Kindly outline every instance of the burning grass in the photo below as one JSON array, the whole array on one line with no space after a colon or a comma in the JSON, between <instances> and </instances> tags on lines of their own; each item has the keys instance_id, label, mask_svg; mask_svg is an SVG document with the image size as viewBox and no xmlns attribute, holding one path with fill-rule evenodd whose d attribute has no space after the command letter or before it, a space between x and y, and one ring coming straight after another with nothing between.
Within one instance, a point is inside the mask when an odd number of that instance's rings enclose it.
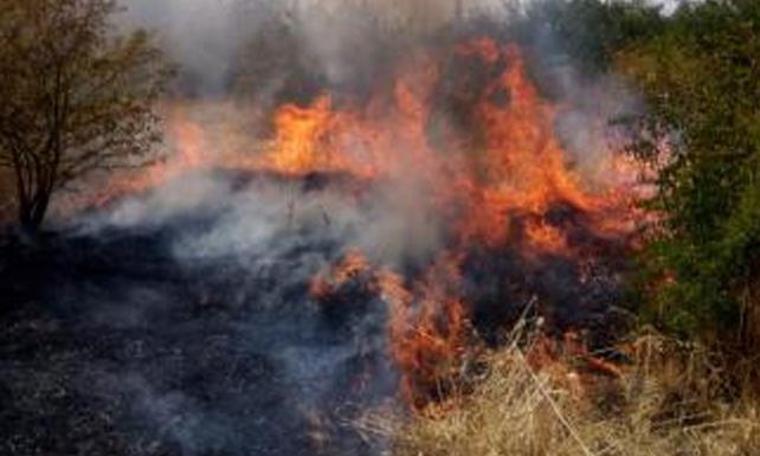
<instances>
[{"instance_id":1,"label":"burning grass","mask_svg":"<svg viewBox=\"0 0 760 456\"><path fill-rule=\"evenodd\" d=\"M729 400L730 386L724 371L706 351L694 346L687 346L658 335L639 336L628 348L634 362L617 378L584 374L573 359L558 360L536 369L530 355L540 338L534 338L526 344L514 342L504 349L487 355L484 361L485 369L473 385L461 384L451 389L456 392L447 402L430 406L403 423L370 416L359 425L367 431L392 434L394 439L394 454L401 456L484 455L630 455L760 455L760 423L757 401L748 398Z\"/></svg>"},{"instance_id":2,"label":"burning grass","mask_svg":"<svg viewBox=\"0 0 760 456\"><path fill-rule=\"evenodd\" d=\"M533 434L536 453L547 444L579 448L587 438L574 429L581 416L565 415L573 394L587 390L576 373L560 363L550 363L557 372L545 379L526 368L556 357L562 334L592 330L597 338L620 330L610 309L617 304L620 280L636 220L631 205L637 190L626 183L632 170L613 167L621 154L611 146L605 153L605 180L583 173L554 130L561 108L543 97L531 80L521 48L484 37L449 48L414 51L371 96L348 101L345 94L320 91L308 102L283 104L272 110L268 137L229 135L239 123L221 118L213 129L178 106L168 118L170 155L137 175L111 175L104 196L97 196L84 234L101 239L112 231L123 234L128 251L109 245L101 255L120 267L134 255L134 234L148 229L146 252L165 251L166 288L176 282L193 284L183 297L166 296L166 302L185 301L205 307L233 305L246 310L230 319L252 319L250 338L272 336L245 344L274 352L302 390L292 393L299 402L314 401L314 408L341 408L355 399L363 406L368 398L397 396L413 413L440 418L419 423L400 435L399 448L411 448L427 434L438 438L437 426L447 426L471 443L476 428L497 436L498 422L529 420L506 434L519 440L495 444L494 451L512 453ZM540 301L547 334L526 354L500 337L526 302ZM606 367L580 344L571 351L588 367ZM488 454L489 449L450 444L453 454ZM125 271L154 282L138 258ZM282 333L261 326L277 313ZM472 428L461 432L447 423L450 417ZM502 346L484 362L479 354ZM323 420L306 417L308 429ZM318 340L299 343L310 334L319 335ZM95 260L86 256L81 262L89 268ZM118 277L124 272L118 268L105 274ZM271 350L272 343L284 344L285 349ZM230 266L240 264L241 271L229 273ZM564 351L575 343L567 336ZM130 296L116 298L123 306ZM205 382L197 389L214 388Z\"/></svg>"},{"instance_id":3,"label":"burning grass","mask_svg":"<svg viewBox=\"0 0 760 456\"><path fill-rule=\"evenodd\" d=\"M514 321L514 311L536 294L547 304L547 325L561 335L567 325L581 326L593 319L610 328L606 307L612 299L587 297L599 291L612 296L619 287L614 275L625 268L615 257L625 258L639 218L631 206L636 196L635 169L620 167L622 154L610 143L599 163L600 175L589 176L576 163L555 129L564 108L545 98L533 81L522 48L487 37L437 46L419 46L394 65L387 80L363 98L325 87L308 100L282 103L264 115L267 135L245 134L247 122L227 113L234 104L202 107L176 104L167 115L169 156L135 176L114 174L94 203L102 208L118 204L125 194L146 193L187 176L222 170L244 176L264 176L293 184L276 189L289 194L284 221L291 229L305 206L300 189L323 176L328 183L340 177L356 184L317 194L311 208L319 215L307 224L328 233L356 224L349 213L374 212L362 225L360 235L342 237L339 252L325 262L323 274L312 278L312 297L329 313L350 313L363 306L350 304L379 298L388 310L389 355L400 372L400 386L408 402L418 407L439 396L434 382L456 374L464 353ZM191 183L171 195L170 207L203 190L204 185ZM255 213L248 212L234 223L251 223L247 231L256 233ZM249 108L239 112L244 120L259 109ZM586 274L591 265L610 270Z\"/></svg>"}]
</instances>

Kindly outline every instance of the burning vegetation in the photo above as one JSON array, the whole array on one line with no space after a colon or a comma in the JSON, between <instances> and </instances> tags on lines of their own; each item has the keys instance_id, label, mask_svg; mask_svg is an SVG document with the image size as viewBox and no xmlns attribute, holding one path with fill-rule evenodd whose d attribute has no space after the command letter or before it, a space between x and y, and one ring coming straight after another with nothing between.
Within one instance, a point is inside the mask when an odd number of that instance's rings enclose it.
<instances>
[{"instance_id":1,"label":"burning vegetation","mask_svg":"<svg viewBox=\"0 0 760 456\"><path fill-rule=\"evenodd\" d=\"M440 383L463 369L465 355L478 345L477 331L492 339L511 325L509 317L528 304L532 296L552 302L547 293L555 284L542 283L526 271L531 267L539 277L546 263L562 262L568 265L569 281L595 280L577 271L626 248L628 238L634 231L634 220L629 216L633 188L614 186L592 190L572 167L553 130L556 108L542 100L526 75L520 48L485 38L467 41L448 53L448 69L424 55L404 69L389 89L369 101L367 111L333 110L326 94L305 108L287 104L275 113L275 141L265 152L262 165L279 173L304 176L314 173L349 174L361 180L406 185L411 178L425 207L442 226L444 241L428 262L409 274L367 259L360 251L352 250L328 272L314 281L313 292L321 302L339 299L347 282L364 281L363 290L380 297L389 307L389 333L392 355L402 373L402 387L408 399L418 406L438 396ZM428 136L431 114L436 103L456 104L475 131L456 131L453 125L440 134L452 140L435 148ZM518 277L494 264L497 256L510 257L514 267L526 274ZM494 275L485 279L497 288L493 296L486 296L477 284L480 274ZM444 95L435 89L444 83L441 78L452 77L454 87ZM560 330L582 322L578 321L552 321ZM483 85L467 86L470 80L486 74ZM574 299L581 302L582 284L574 283L579 289ZM492 314L483 306L502 306ZM521 289L512 293L502 289ZM609 173L619 172L610 166Z\"/></svg>"},{"instance_id":2,"label":"burning vegetation","mask_svg":"<svg viewBox=\"0 0 760 456\"><path fill-rule=\"evenodd\" d=\"M10 361L7 382L0 381L0 399L12 402L0 425L10 436L0 447L14 453L87 454L88 428L66 439L80 414L91 419L100 454L428 454L669 454L687 447L686 455L734 442L738 451L758 447L754 414L725 413L719 418L736 423L706 437L701 433L716 421L703 404L746 390L719 382L712 351L688 351L682 343L652 334L632 342L624 339L636 325L634 301L680 281L672 268L658 269L635 294L630 279L672 219L667 204L641 205L683 189L663 189L679 153L678 132L658 135L668 112L649 124L642 98L616 79L573 69L590 63L552 41L568 34L560 6L494 8L490 3L465 7L462 2L410 2L402 8L371 2L301 3L280 7L263 0L235 3L229 18L208 17L215 52L237 62L209 71L205 55L168 33L160 45L187 61L175 85L156 102L169 71L147 34L136 33L130 48L140 60L128 80L142 81L121 105L118 95L99 102L114 106L103 123L66 103L92 83L58 88L52 112L59 117L43 152L23 152L24 137L3 132L14 110L0 111L0 161L21 176L20 212L25 230L1 238L0 291L16 305L4 315L3 352ZM88 12L97 13L91 45L78 58L98 69L118 56L119 44L104 35L114 4L97 0L72 0L60 8L87 29ZM75 138L84 138L87 173L79 176L80 191L57 195L49 232L38 231L58 181L73 182L75 175L57 174L60 160L77 162ZM33 436L46 414L44 400L56 391L64 391L50 406L61 425L45 442ZM226 29L233 21L252 21L251 44ZM136 12L119 28L146 21L153 7L135 0ZM621 69L647 60L619 44ZM663 27L664 16L642 6L630 29L646 18ZM70 132L69 111L98 125ZM106 149L109 125L117 125L119 157ZM0 25L17 26L27 7L18 6ZM698 406L676 391L685 385L698 391ZM652 376L655 371L689 370L687 376ZM430 21L413 22L431 8ZM50 125L28 117L39 131ZM161 118L164 140L154 136ZM138 141L132 150L125 131ZM138 120L119 116L124 108ZM557 54L573 63L556 64Z\"/></svg>"},{"instance_id":3,"label":"burning vegetation","mask_svg":"<svg viewBox=\"0 0 760 456\"><path fill-rule=\"evenodd\" d=\"M172 117L169 133L176 145L175 157L154 166L135 180L117 174L109 185L108 201L122 192L159 186L183 173L219 168L296 183L343 181L352 183L341 188L356 207L374 204L393 188L393 197L409 200L394 203L390 213L379 217L405 217L408 211L422 211L412 222L434 224L433 239L402 239L407 244L423 243L433 246L422 256L412 251L389 254L381 243L398 240L377 239L371 253L347 242L339 256L311 279L311 296L325 308L326 313L340 319L363 300L380 299L387 307L389 353L399 370L402 395L416 408L446 398L440 384L461 375L471 354L482 346L495 344L528 304L537 299L554 335L588 326L589 319L606 320L605 312L620 290L614 276L625 268L615 257L629 251L638 216L633 209L636 167L623 165L627 159L611 145L599 167L604 180L593 183L575 168L555 133L555 118L562 109L543 99L528 76L521 47L486 37L469 38L450 47L422 47L401 60L390 74L365 100L323 90L302 104L289 102L275 107L271 116L272 134L255 150L234 150L221 157L204 151L215 146L202 127L180 114ZM287 205L289 224L299 211L297 193ZM323 207L322 220L328 229L336 215ZM595 334L597 344L610 341L614 331ZM407 226L401 236L417 236Z\"/></svg>"}]
</instances>

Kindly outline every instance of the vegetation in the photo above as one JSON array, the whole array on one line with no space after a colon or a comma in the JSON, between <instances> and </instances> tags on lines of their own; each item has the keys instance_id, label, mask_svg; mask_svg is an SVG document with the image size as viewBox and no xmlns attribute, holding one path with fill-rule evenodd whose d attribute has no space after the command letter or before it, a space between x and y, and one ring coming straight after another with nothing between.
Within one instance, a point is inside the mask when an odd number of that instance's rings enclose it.
<instances>
[{"instance_id":1,"label":"vegetation","mask_svg":"<svg viewBox=\"0 0 760 456\"><path fill-rule=\"evenodd\" d=\"M622 347L633 361L619 376L584 375L572 359L559 360L536 373L529 361L532 343L516 343L487 356L483 375L448 389L462 392L428 409L400 427L373 416L363 423L367 431L390 430L395 452L401 455L643 455L760 454L760 430L755 393L760 392L760 368L752 352L760 340L760 3L756 0L704 0L684 5L668 17L644 1L558 0L532 7L510 36L526 37L545 26L559 48L591 77L609 73L625 77L641 95L647 109L627 122L634 136L628 151L657 170L654 197L641 203L655 216L639 260L641 274L636 280L641 317L666 336L647 334ZM149 35L142 31L119 35L110 19L119 9L116 0L4 0L0 13L0 174L12 177L0 183L0 193L12 190L19 223L30 232L40 228L54 193L95 170L144 165L160 135L155 105L171 72ZM318 66L321 55L301 55L304 38L295 32L297 18L276 8L240 57L248 65L237 68L238 95L264 99L282 91L295 98L309 98L333 76L334 84L352 82L359 89L373 86L382 71L372 71L408 49L401 33L369 14L368 1L316 18L330 25L351 16L355 30L345 30L344 41L371 38L377 40L370 53L336 57L367 61L363 73L341 79ZM413 17L437 2L404 2ZM421 27L425 32L446 19L431 16ZM450 14L462 16L462 1L453 1ZM401 28L409 31L405 10L398 9ZM278 80L272 87L255 86L261 79ZM9 205L0 198L0 214Z\"/></svg>"},{"instance_id":2,"label":"vegetation","mask_svg":"<svg viewBox=\"0 0 760 456\"><path fill-rule=\"evenodd\" d=\"M407 424L399 427L379 416L370 416L360 422L366 431L391 434L395 453L402 456L511 455L587 456L592 455L640 456L661 455L704 455L717 456L758 454L760 450L760 429L756 408L740 403L728 404L715 400L714 392L726 386L706 353L660 336L649 335L640 338L630 347L637 364L619 379L585 380L572 370L573 360L567 359L542 368L538 375L525 359L531 347L521 349L515 344L488 359L489 370L471 394L456 395L449 403L425 411Z\"/></svg>"},{"instance_id":3,"label":"vegetation","mask_svg":"<svg viewBox=\"0 0 760 456\"><path fill-rule=\"evenodd\" d=\"M0 166L12 169L19 223L32 232L42 223L54 192L93 170L121 165L138 166L158 137L158 119L152 108L169 73L147 33L140 31L124 36L115 35L108 18L119 9L114 0L7 0L0 10L0 74L4 75L0 89Z\"/></svg>"},{"instance_id":4,"label":"vegetation","mask_svg":"<svg viewBox=\"0 0 760 456\"><path fill-rule=\"evenodd\" d=\"M637 157L650 163L658 171L656 179L657 195L644 205L659 218L650 233L648 246L639 264L645 273L638 279L643 317L682 336L695 336L708 343L730 341L746 348L760 339L760 309L760 132L760 3L752 0L711 0L685 3L670 16L663 15L659 9L638 1L571 0L548 2L530 10L522 26L535 29L538 24L549 28L558 48L589 75L611 73L624 76L641 95L646 107L643 115L626 120L636 138L628 149Z\"/></svg>"},{"instance_id":5,"label":"vegetation","mask_svg":"<svg viewBox=\"0 0 760 456\"><path fill-rule=\"evenodd\" d=\"M640 138L631 148L634 153L659 167L658 193L648 206L663 215L642 263L648 273L645 279L646 306L656 321L683 334L698 335L708 342L738 342L745 348L760 340L760 203L760 3L749 0L711 1L680 9L661 32L637 45L622 50L617 57L617 67L641 88L647 103L647 113L636 121Z\"/></svg>"},{"instance_id":6,"label":"vegetation","mask_svg":"<svg viewBox=\"0 0 760 456\"><path fill-rule=\"evenodd\" d=\"M658 35L666 25L666 21L660 13L661 9L641 0L630 0L606 2L597 0L562 0L543 2L529 9L525 20L518 23L518 28L522 28L522 34L532 38L536 30L541 30L546 27L550 30L553 44L573 60L576 66L592 76L611 70L617 52L634 42Z\"/></svg>"},{"instance_id":7,"label":"vegetation","mask_svg":"<svg viewBox=\"0 0 760 456\"><path fill-rule=\"evenodd\" d=\"M635 279L641 323L653 323L658 330L624 346L633 362L617 380L585 375L569 359L558 362L559 370L545 367L536 375L525 360L530 347L512 346L488 358L489 373L474 387L466 384L443 410L425 410L400 429L393 428L396 455L516 454L523 455L729 455L760 454L760 422L757 417L759 366L754 351L760 339L760 3L755 0L706 0L685 4L669 17L640 1L569 0L546 3L530 10L520 27L548 26L564 54L584 68L588 76L611 73L625 77L642 96L646 109L641 115L625 120L634 136L628 151L656 169L654 197L641 203L654 215L639 262L641 272ZM370 420L372 429L385 428L385 423Z\"/></svg>"}]
</instances>

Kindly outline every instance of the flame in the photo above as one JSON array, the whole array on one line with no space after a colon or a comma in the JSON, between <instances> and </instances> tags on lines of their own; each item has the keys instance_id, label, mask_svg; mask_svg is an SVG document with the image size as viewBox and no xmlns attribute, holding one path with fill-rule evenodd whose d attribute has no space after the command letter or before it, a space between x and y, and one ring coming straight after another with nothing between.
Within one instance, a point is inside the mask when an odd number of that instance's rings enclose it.
<instances>
[{"instance_id":1,"label":"flame","mask_svg":"<svg viewBox=\"0 0 760 456\"><path fill-rule=\"evenodd\" d=\"M466 308L461 298L457 297L456 290L461 282L458 258L446 253L436 261L421 281L415 283L411 292L402 288L399 277L387 271L379 276L381 294L389 303L391 316L389 323L392 355L402 373L401 389L408 402L418 407L425 405L432 398L438 398L445 387L440 383L457 376L462 368L469 330Z\"/></svg>"},{"instance_id":2,"label":"flame","mask_svg":"<svg viewBox=\"0 0 760 456\"><path fill-rule=\"evenodd\" d=\"M485 131L486 141L480 172L485 177L469 189L477 203L469 206L472 212L467 218L467 224L461 228L463 236L483 240L492 245L505 242L509 234L504 227L505 214L516 212L543 215L555 202L565 202L586 211L592 210L599 202L582 189L579 178L566 166L564 153L553 133L555 109L541 101L535 88L527 78L522 57L517 47L510 45L498 50L492 41L478 41L460 48L460 52L469 55L478 55L485 61L491 63L503 58L509 63L504 71L485 91L476 114ZM543 239L557 241L557 236L543 223L541 226L531 226L530 233L536 241ZM549 242L548 247L555 248L558 242ZM501 96L509 99L501 103L497 101Z\"/></svg>"},{"instance_id":3,"label":"flame","mask_svg":"<svg viewBox=\"0 0 760 456\"><path fill-rule=\"evenodd\" d=\"M450 253L443 253L419 281L409 283L400 275L387 268L374 266L359 250L349 250L342 259L331 268L319 274L312 282L310 292L315 299L328 299L339 292L342 287L355 280L362 281L365 288L385 301L390 311L388 323L391 355L400 369L402 393L411 404L422 406L441 391L440 380L453 377L462 366L469 330L465 305L455 294L461 283L460 264L461 259Z\"/></svg>"},{"instance_id":4,"label":"flame","mask_svg":"<svg viewBox=\"0 0 760 456\"><path fill-rule=\"evenodd\" d=\"M331 111L330 103L321 97L308 110L285 106L277 114L277 140L270 164L284 172L304 172L316 169L341 170L364 176L391 178L400 171L399 164L415 163L436 204L443 210L453 210L453 247L442 253L421 278L413 282L384 267L373 265L356 251L351 251L331 275L339 282L359 272L371 275L372 291L389 304L390 353L401 371L401 389L409 402L419 407L440 394L441 383L458 375L464 364L464 353L470 341L469 306L458 293L462 288L461 262L468 245L497 246L519 243L528 251L570 256L577 254L564 229L546 216L558 203L583 213L600 233L618 233L628 228L621 225L619 214L630 209L624 197L631 193L621 185L595 194L584 186L583 179L566 163L567 155L553 132L558 108L544 101L526 75L524 59L516 45L502 46L489 38L460 45L455 51L462 57L475 58L490 68L503 68L484 89L473 113L483 135L482 150L456 155L439 153L429 145L425 131L430 115L430 89L440 71L426 61L421 70L399 77L394 87L392 117L395 121L388 123L373 121L370 115L351 117L349 113ZM357 165L335 139L344 133L362 139L370 160L360 162L372 171ZM630 176L630 163L614 160L609 169ZM329 295L331 287L313 287L315 294ZM518 229L509 222L514 216L524 221Z\"/></svg>"},{"instance_id":5,"label":"flame","mask_svg":"<svg viewBox=\"0 0 760 456\"><path fill-rule=\"evenodd\" d=\"M328 94L320 95L308 105L284 104L272 115L273 135L255 156L247 149L223 162L297 177L315 173L343 173L369 180L396 182L413 175L425 195L448 222L449 245L418 278L405 277L388 267L372 263L360 250L347 250L342 259L313 278L310 290L315 299L328 300L350 281L361 281L365 290L381 298L388 306L389 351L401 374L401 388L408 401L418 407L440 395L442 382L459 375L472 339L469 304L461 294L463 287L462 266L467 250L474 245L493 249L513 245L533 254L578 255L578 248L562 225L548 216L558 204L584 214L590 227L601 235L611 236L630 231L630 211L632 163L614 158L607 167L610 173L621 178L609 179L616 184L593 192L584 182L583 177L568 164L567 156L553 130L559 108L543 100L526 74L524 58L516 45L502 45L491 39L478 39L457 46L454 53L457 58L477 60L493 78L482 89L471 113L477 141L452 141L437 151L428 138L436 86L444 71L443 64L430 56L416 55L399 72L388 90L379 90L369 102L359 107L337 102ZM113 183L113 187L147 188L188 169L215 164L205 153L210 146L202 127L177 111L170 118L170 135L176 143L175 159L152 166L142 179ZM446 131L447 138L458 138L457 131Z\"/></svg>"},{"instance_id":6,"label":"flame","mask_svg":"<svg viewBox=\"0 0 760 456\"><path fill-rule=\"evenodd\" d=\"M352 279L365 272L370 270L370 265L368 261L361 251L354 249L347 252L340 261L330 270L313 278L310 288L310 294L317 298L321 298L328 297L345 284Z\"/></svg>"},{"instance_id":7,"label":"flame","mask_svg":"<svg viewBox=\"0 0 760 456\"><path fill-rule=\"evenodd\" d=\"M330 97L322 96L313 102L311 106L303 108L293 104L282 106L275 115L274 123L276 131L276 135L268 158L271 162L271 167L283 173L301 174L319 170L342 168L341 164L332 160L342 158L330 154L324 143L327 139L328 132L333 128L333 124L338 121L337 115L332 112Z\"/></svg>"}]
</instances>

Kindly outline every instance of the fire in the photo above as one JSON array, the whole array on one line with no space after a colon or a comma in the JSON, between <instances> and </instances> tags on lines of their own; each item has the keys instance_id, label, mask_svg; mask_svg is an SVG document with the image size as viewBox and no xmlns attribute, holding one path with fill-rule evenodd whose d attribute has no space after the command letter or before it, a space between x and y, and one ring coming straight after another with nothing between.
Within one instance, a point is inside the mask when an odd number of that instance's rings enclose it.
<instances>
[{"instance_id":1,"label":"fire","mask_svg":"<svg viewBox=\"0 0 760 456\"><path fill-rule=\"evenodd\" d=\"M370 269L370 265L368 261L359 250L350 250L344 256L340 262L333 267L331 271L327 271L323 274L313 278L310 288L311 295L318 298L323 298L328 297L347 282Z\"/></svg>"},{"instance_id":2,"label":"fire","mask_svg":"<svg viewBox=\"0 0 760 456\"><path fill-rule=\"evenodd\" d=\"M300 174L327 169L334 169L342 167L339 163L333 162L333 158L339 159L342 157L333 157L325 143L328 134L338 120L337 115L332 112L330 97L322 96L313 102L311 106L303 108L293 104L288 104L280 108L275 116L274 122L276 134L268 159L271 163L272 168L284 173Z\"/></svg>"},{"instance_id":3,"label":"fire","mask_svg":"<svg viewBox=\"0 0 760 456\"><path fill-rule=\"evenodd\" d=\"M502 46L492 40L485 39L459 45L455 53L464 58L477 59L490 70L502 68L481 93L473 112L482 137L480 150L466 150L454 155L433 150L425 133L430 114L430 90L441 71L427 61L413 75L402 74L394 86L391 122L378 121L368 112L354 118L349 112L333 111L327 98L320 98L308 109L285 106L277 113L277 146L269 158L272 166L284 172L303 172L328 169L393 180L404 167L398 164L414 164L426 186L430 199L451 217L451 249L441 254L419 279L410 280L383 266L374 265L354 250L332 271L333 286L359 274L367 275L372 293L381 297L389 306L390 351L402 374L402 389L409 402L419 407L440 394L446 380L456 377L464 364L464 353L472 343L470 307L462 295L462 261L469 246L480 245L492 248L517 244L530 255L545 253L570 256L578 253L562 227L547 216L557 204L584 214L601 234L620 230L619 214L628 210L620 188L610 188L598 194L586 189L582 177L567 165L567 155L553 132L557 108L543 101L527 76L522 55L515 45ZM369 159L358 163L351 159L351 151L341 148L340 135L361 138ZM331 287L319 284L311 289L319 296L329 295ZM517 225L509 221L515 219L523 221Z\"/></svg>"},{"instance_id":4,"label":"fire","mask_svg":"<svg viewBox=\"0 0 760 456\"><path fill-rule=\"evenodd\" d=\"M167 111L167 136L173 141L168 146L169 154L151 163L144 169L137 171L133 170L113 174L91 200L71 203L75 207L93 203L97 206L102 206L115 199L126 194L142 192L160 185L189 171L209 165L209 158L206 152L209 148L209 142L206 137L205 129L199 124L186 117L186 111L178 106Z\"/></svg>"},{"instance_id":5,"label":"fire","mask_svg":"<svg viewBox=\"0 0 760 456\"><path fill-rule=\"evenodd\" d=\"M402 372L402 391L408 401L416 406L422 406L432 398L439 398L446 388L445 381L457 377L462 367L470 329L465 305L457 295L457 289L461 283L458 259L444 253L432 266L423 278L409 291L399 288L399 278L387 272L380 276L380 286L382 294L389 302L391 314L389 328L392 355Z\"/></svg>"},{"instance_id":6,"label":"fire","mask_svg":"<svg viewBox=\"0 0 760 456\"><path fill-rule=\"evenodd\" d=\"M439 395L445 386L439 382L457 375L462 363L470 331L464 303L455 295L461 284L460 263L461 259L448 253L442 254L420 280L409 283L399 274L387 268L375 266L359 251L351 250L328 271L324 271L311 282L311 294L318 300L329 300L353 281L358 281L363 289L385 301L389 309L388 331L390 335L390 352L402 372L401 389L409 403L422 406L432 397Z\"/></svg>"},{"instance_id":7,"label":"fire","mask_svg":"<svg viewBox=\"0 0 760 456\"><path fill-rule=\"evenodd\" d=\"M435 67L428 58L423 63L415 67L413 71L400 77L394 86L392 95L393 105L389 113L382 93L362 111L355 111L349 108L337 108L329 95L320 95L310 105L303 107L291 103L281 106L274 114L274 137L256 167L271 170L288 175L304 175L315 172L345 173L364 178L394 178L406 172L411 165L423 173L435 173L441 164L434 151L428 147L425 130L429 115L429 96L425 93L435 82L437 76Z\"/></svg>"},{"instance_id":8,"label":"fire","mask_svg":"<svg viewBox=\"0 0 760 456\"><path fill-rule=\"evenodd\" d=\"M435 147L429 136L436 87L445 73L444 64L429 56L415 56L396 76L395 81L377 92L363 107L340 102L324 93L305 106L290 103L280 106L272 116L273 135L256 156L249 149L224 162L294 177L305 176L315 172L348 174L369 181L398 182L412 178L423 197L448 221L446 236L449 243L424 272L409 278L385 265L375 263L359 250L348 250L340 260L313 279L310 290L316 301L330 301L348 282L359 282L362 290L383 300L388 306L389 352L400 371L402 391L411 403L419 407L439 396L444 382L457 376L464 367L466 351L478 342L471 325L471 305L462 292L465 280L462 271L467 252L475 246L488 249L514 248L534 256L545 254L571 256L578 255L579 248L561 223L549 216L558 205L583 214L590 230L609 236L629 230L620 214L629 214L630 179L619 179L621 186L591 190L580 175L568 164L567 155L553 131L558 108L544 101L526 74L524 59L517 45L502 45L491 39L479 39L456 46L454 56L465 68L475 60L491 78L478 94L469 113L474 131L463 133L449 127L442 135L452 141ZM175 112L171 134L176 140L179 159L150 168L143 181L131 181L131 186L148 187L186 169L210 164L204 153L208 146L202 127ZM631 164L614 160L610 172L631 176Z\"/></svg>"},{"instance_id":9,"label":"fire","mask_svg":"<svg viewBox=\"0 0 760 456\"><path fill-rule=\"evenodd\" d=\"M542 220L530 222L525 228L527 237L532 244L540 250L556 253L564 252L568 250L567 240L563 232L559 229Z\"/></svg>"},{"instance_id":10,"label":"fire","mask_svg":"<svg viewBox=\"0 0 760 456\"><path fill-rule=\"evenodd\" d=\"M591 210L598 201L582 189L579 178L565 164L565 154L553 133L555 109L541 101L535 88L527 78L522 57L517 47L511 45L499 50L492 41L479 41L461 48L460 52L469 55L478 55L486 62L493 63L503 58L509 63L501 75L487 87L475 113L485 129L486 143L480 167L483 178L471 190L479 204L469 205L473 213L467 218L470 222L463 228L463 235L469 238L482 239L494 246L505 242L509 234L503 227L506 213L515 212L542 215L556 202L565 202L586 211ZM532 226L528 233L534 240L549 239L556 241L558 236L546 224ZM556 247L558 242L548 242L550 247Z\"/></svg>"}]
</instances>

